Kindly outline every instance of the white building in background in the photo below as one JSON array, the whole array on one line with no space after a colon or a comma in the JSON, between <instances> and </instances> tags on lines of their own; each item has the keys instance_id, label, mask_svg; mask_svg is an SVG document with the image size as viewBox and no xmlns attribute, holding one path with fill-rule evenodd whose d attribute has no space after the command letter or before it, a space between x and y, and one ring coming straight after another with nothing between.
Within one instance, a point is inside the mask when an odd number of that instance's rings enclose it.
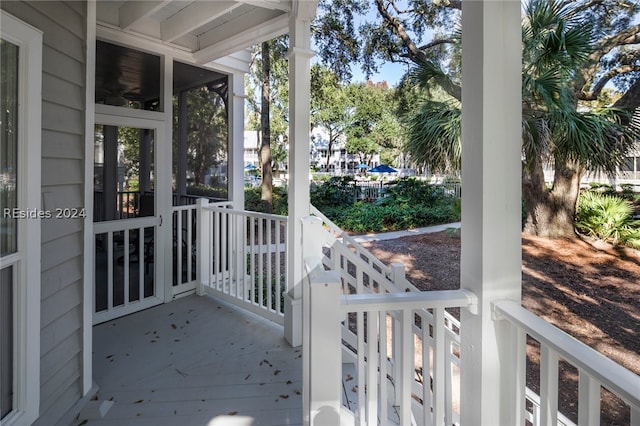
<instances>
[{"instance_id":1,"label":"white building in background","mask_svg":"<svg viewBox=\"0 0 640 426\"><path fill-rule=\"evenodd\" d=\"M259 167L260 163L259 152L260 144L259 131L251 130L244 130L244 160L245 166L250 164L254 166Z\"/></svg>"},{"instance_id":2,"label":"white building in background","mask_svg":"<svg viewBox=\"0 0 640 426\"><path fill-rule=\"evenodd\" d=\"M356 167L360 162L358 155L348 154L346 148L346 138L342 134L329 150L329 136L327 131L323 128L315 127L310 134L310 166L318 171L339 174L353 173L359 171ZM260 143L260 136L259 131L251 130L245 130L244 135L244 162L245 166L250 164L259 167L260 161L259 155ZM372 158L371 163L368 167L374 167L380 164L380 156L376 153ZM286 170L286 163L280 167L280 170ZM327 168L327 158L330 162Z\"/></svg>"}]
</instances>

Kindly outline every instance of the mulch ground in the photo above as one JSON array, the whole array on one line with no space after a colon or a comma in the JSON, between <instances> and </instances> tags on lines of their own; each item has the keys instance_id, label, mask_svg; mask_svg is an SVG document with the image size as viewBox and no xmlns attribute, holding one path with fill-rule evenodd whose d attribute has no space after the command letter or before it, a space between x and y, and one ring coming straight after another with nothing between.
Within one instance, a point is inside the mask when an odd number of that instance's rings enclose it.
<instances>
[{"instance_id":1,"label":"mulch ground","mask_svg":"<svg viewBox=\"0 0 640 426\"><path fill-rule=\"evenodd\" d=\"M524 307L640 376L640 252L636 250L616 248L606 244L576 238L552 240L523 235L522 244L523 271L522 280L522 303ZM442 290L459 288L460 263L460 233L447 231L362 244L385 263L400 262L406 266L408 279L421 290ZM560 370L560 411L577 424L577 370L561 361ZM630 424L629 408L607 391L603 389L601 425ZM527 380L529 387L539 393L539 348L531 339L527 352L528 359Z\"/></svg>"}]
</instances>

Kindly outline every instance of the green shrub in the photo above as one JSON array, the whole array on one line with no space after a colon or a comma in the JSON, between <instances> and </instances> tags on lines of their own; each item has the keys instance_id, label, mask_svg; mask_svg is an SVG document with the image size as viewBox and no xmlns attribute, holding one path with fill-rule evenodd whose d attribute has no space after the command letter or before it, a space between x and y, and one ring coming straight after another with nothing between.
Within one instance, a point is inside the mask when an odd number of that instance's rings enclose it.
<instances>
[{"instance_id":1,"label":"green shrub","mask_svg":"<svg viewBox=\"0 0 640 426\"><path fill-rule=\"evenodd\" d=\"M383 205L414 204L419 203L429 205L435 204L443 201L449 197L445 195L441 187L433 185L411 178L404 178L394 182L394 185L387 187L387 196L380 201Z\"/></svg>"},{"instance_id":2,"label":"green shrub","mask_svg":"<svg viewBox=\"0 0 640 426\"><path fill-rule=\"evenodd\" d=\"M632 220L633 204L617 196L590 191L584 191L579 198L575 224L576 229L580 232L614 244L623 244L640 249L640 221Z\"/></svg>"},{"instance_id":3,"label":"green shrub","mask_svg":"<svg viewBox=\"0 0 640 426\"><path fill-rule=\"evenodd\" d=\"M245 188L245 209L249 211L253 211L265 213L268 211L266 204L261 198L261 187L255 188ZM273 207L272 214L287 216L288 208L287 194L283 187L273 187L272 191L273 201Z\"/></svg>"},{"instance_id":4,"label":"green shrub","mask_svg":"<svg viewBox=\"0 0 640 426\"><path fill-rule=\"evenodd\" d=\"M384 205L358 202L346 207L327 207L321 211L343 229L355 233L395 231L438 224L455 222L460 220L459 212L456 212L456 202L451 201L440 203L430 206L424 204Z\"/></svg>"},{"instance_id":5,"label":"green shrub","mask_svg":"<svg viewBox=\"0 0 640 426\"><path fill-rule=\"evenodd\" d=\"M341 205L348 205L354 203L357 199L358 189L352 176L344 176L338 177L336 176L321 184L312 184L310 190L311 203L319 209Z\"/></svg>"},{"instance_id":6,"label":"green shrub","mask_svg":"<svg viewBox=\"0 0 640 426\"><path fill-rule=\"evenodd\" d=\"M195 185L187 187L187 194L189 195L206 197L207 198L213 199L228 200L228 192L226 187L214 187L203 185Z\"/></svg>"}]
</instances>

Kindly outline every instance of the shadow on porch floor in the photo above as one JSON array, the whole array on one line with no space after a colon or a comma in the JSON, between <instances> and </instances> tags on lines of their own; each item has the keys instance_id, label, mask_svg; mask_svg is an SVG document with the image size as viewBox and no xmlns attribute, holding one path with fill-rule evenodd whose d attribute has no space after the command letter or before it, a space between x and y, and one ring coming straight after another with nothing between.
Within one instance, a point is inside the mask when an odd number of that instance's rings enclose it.
<instances>
[{"instance_id":1,"label":"shadow on porch floor","mask_svg":"<svg viewBox=\"0 0 640 426\"><path fill-rule=\"evenodd\" d=\"M99 325L94 327L93 376L99 387L98 399L114 402L104 419L89 420L85 425L203 425L302 425L302 369L301 348L293 349L284 341L282 327L208 296L199 297L194 295Z\"/></svg>"}]
</instances>

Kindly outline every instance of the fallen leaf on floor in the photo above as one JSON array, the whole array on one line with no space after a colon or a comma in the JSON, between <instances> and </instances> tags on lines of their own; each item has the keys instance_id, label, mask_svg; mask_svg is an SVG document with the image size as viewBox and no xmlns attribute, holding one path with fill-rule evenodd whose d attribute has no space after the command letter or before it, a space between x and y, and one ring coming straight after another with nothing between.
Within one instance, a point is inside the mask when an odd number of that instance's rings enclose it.
<instances>
[{"instance_id":1,"label":"fallen leaf on floor","mask_svg":"<svg viewBox=\"0 0 640 426\"><path fill-rule=\"evenodd\" d=\"M285 383L288 384L292 384L292 382L293 381L289 380Z\"/></svg>"},{"instance_id":2,"label":"fallen leaf on floor","mask_svg":"<svg viewBox=\"0 0 640 426\"><path fill-rule=\"evenodd\" d=\"M174 329L178 328L177 327L177 325L175 324L171 324L171 328Z\"/></svg>"},{"instance_id":3,"label":"fallen leaf on floor","mask_svg":"<svg viewBox=\"0 0 640 426\"><path fill-rule=\"evenodd\" d=\"M277 369L274 371L274 375L278 375L281 371L282 370Z\"/></svg>"},{"instance_id":4,"label":"fallen leaf on floor","mask_svg":"<svg viewBox=\"0 0 640 426\"><path fill-rule=\"evenodd\" d=\"M238 412L236 411L231 411L233 412L229 412L228 415L230 416L234 416L238 414Z\"/></svg>"},{"instance_id":5,"label":"fallen leaf on floor","mask_svg":"<svg viewBox=\"0 0 640 426\"><path fill-rule=\"evenodd\" d=\"M141 403L145 400L142 399L140 400L138 400L133 403L137 404Z\"/></svg>"},{"instance_id":6,"label":"fallen leaf on floor","mask_svg":"<svg viewBox=\"0 0 640 426\"><path fill-rule=\"evenodd\" d=\"M287 399L289 398L289 395L285 394L281 394L280 396L279 394L280 398Z\"/></svg>"}]
</instances>

